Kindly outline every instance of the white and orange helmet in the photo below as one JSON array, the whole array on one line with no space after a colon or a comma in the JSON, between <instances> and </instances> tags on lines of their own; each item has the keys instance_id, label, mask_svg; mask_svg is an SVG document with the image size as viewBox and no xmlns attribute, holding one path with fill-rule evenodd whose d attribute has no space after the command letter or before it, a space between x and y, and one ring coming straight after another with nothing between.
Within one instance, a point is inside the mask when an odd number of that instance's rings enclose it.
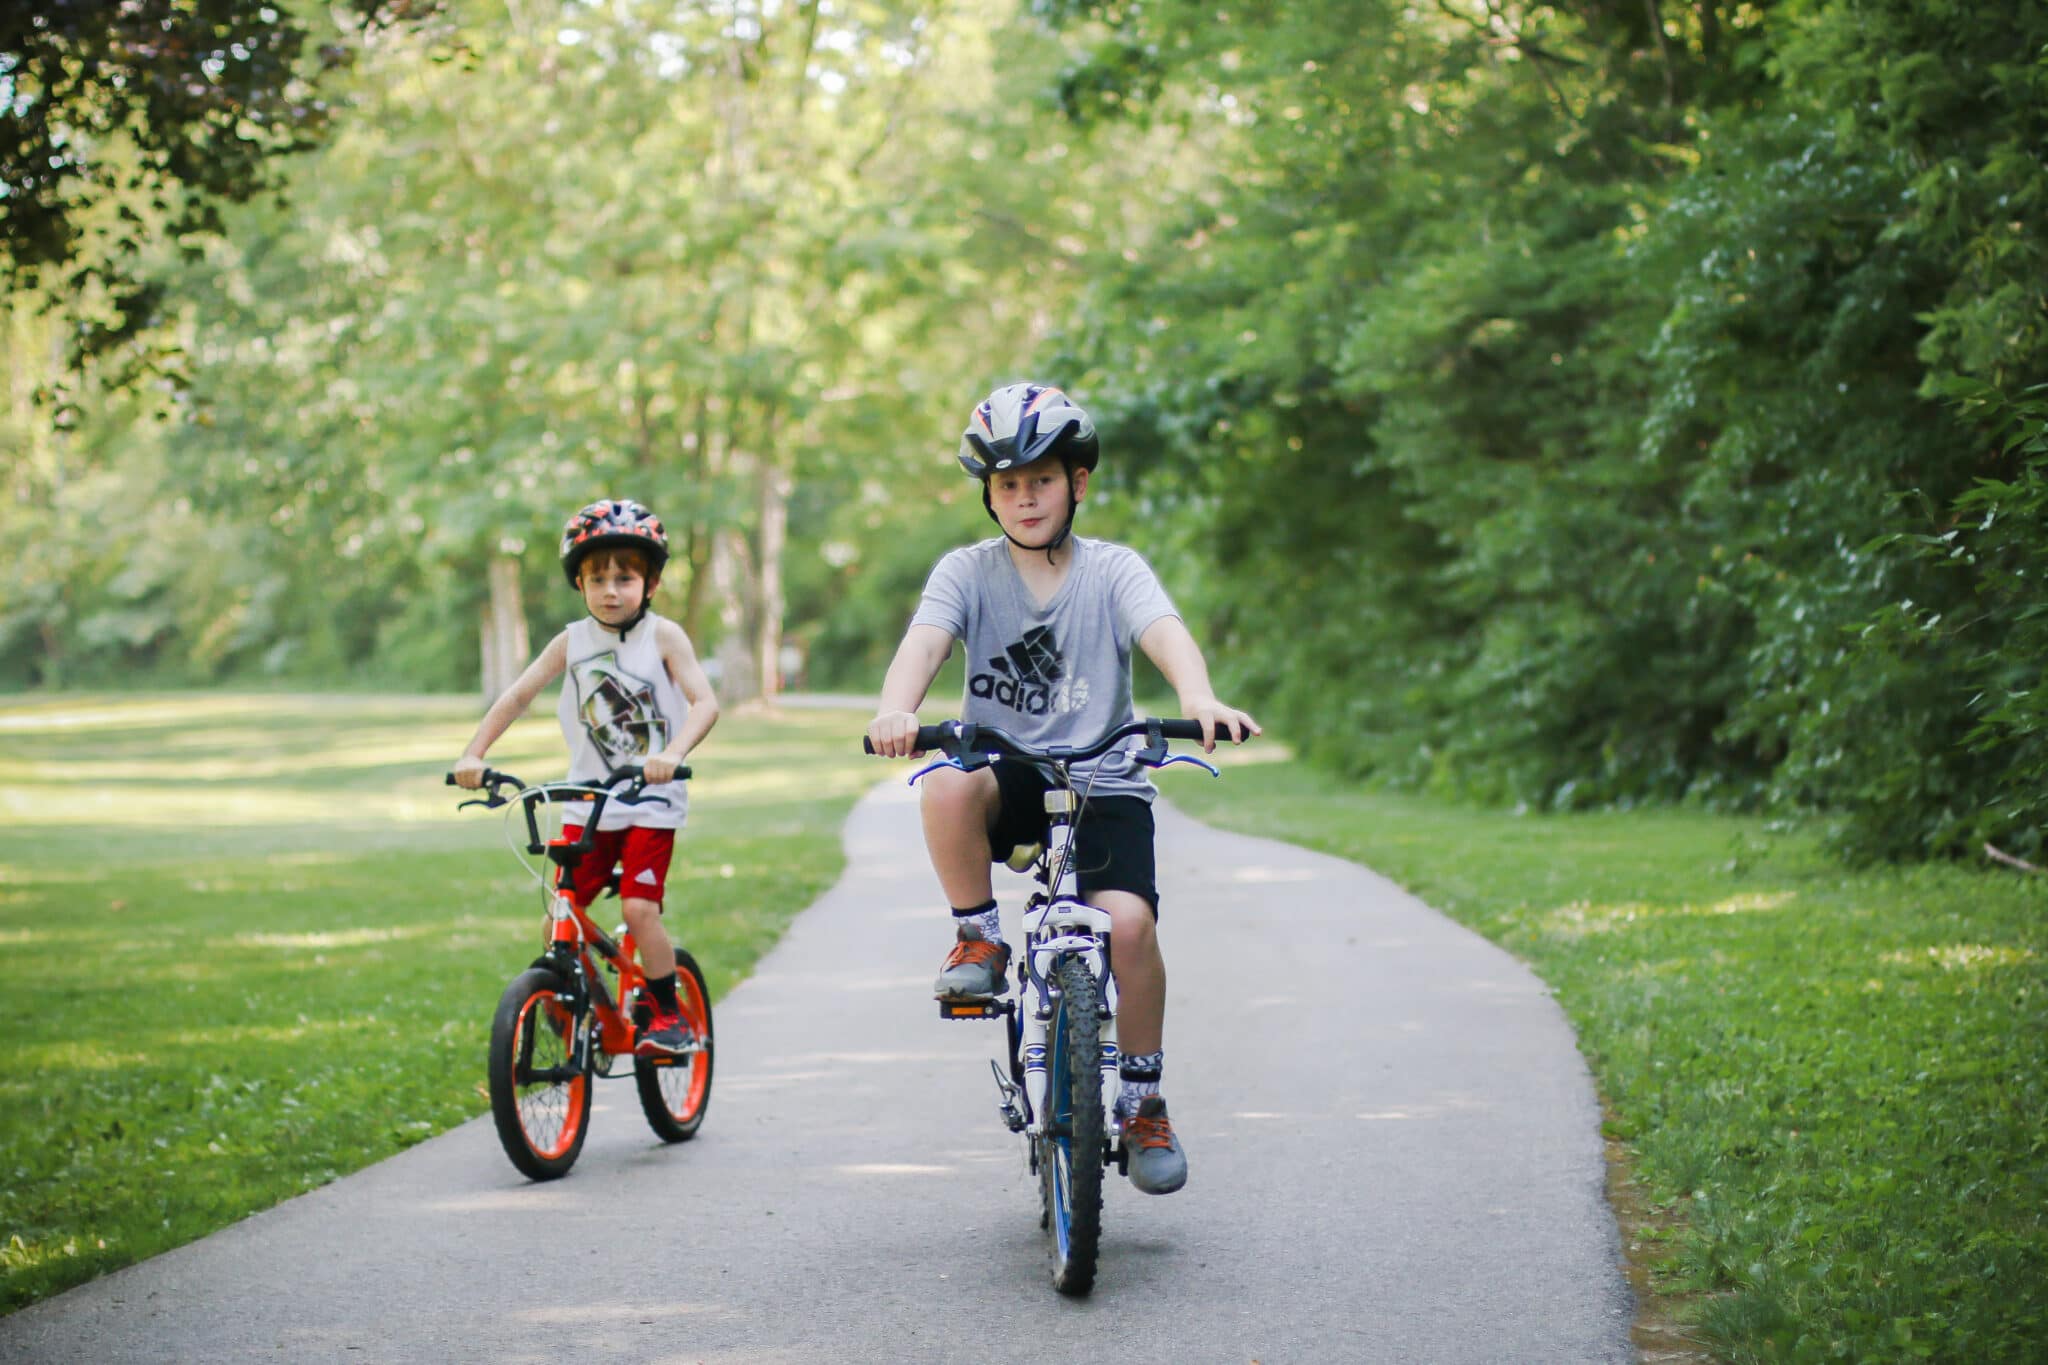
<instances>
[{"instance_id":1,"label":"white and orange helmet","mask_svg":"<svg viewBox=\"0 0 2048 1365\"><path fill-rule=\"evenodd\" d=\"M1058 456L1070 465L1095 470L1099 459L1099 444L1094 425L1087 413L1056 387L1025 382L996 388L974 410L960 444L957 461L971 476L984 481L997 471L1028 465L1048 456Z\"/></svg>"}]
</instances>

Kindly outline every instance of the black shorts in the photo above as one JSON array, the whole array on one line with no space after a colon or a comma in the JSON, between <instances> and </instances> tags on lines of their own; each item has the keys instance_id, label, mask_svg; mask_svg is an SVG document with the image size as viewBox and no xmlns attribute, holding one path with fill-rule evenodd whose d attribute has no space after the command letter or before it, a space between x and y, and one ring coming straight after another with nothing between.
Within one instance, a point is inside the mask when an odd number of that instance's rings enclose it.
<instances>
[{"instance_id":1,"label":"black shorts","mask_svg":"<svg viewBox=\"0 0 2048 1365\"><path fill-rule=\"evenodd\" d=\"M1155 826L1150 802L1138 796L1111 795L1090 797L1081 810L1075 832L1074 868L1082 898L1097 890L1125 891L1143 898L1158 913L1154 848ZM1043 798L1051 783L1040 771L1023 762L999 762L992 767L1000 792L1000 806L990 837L992 860L1003 863L1015 847L1045 841L1048 825Z\"/></svg>"}]
</instances>

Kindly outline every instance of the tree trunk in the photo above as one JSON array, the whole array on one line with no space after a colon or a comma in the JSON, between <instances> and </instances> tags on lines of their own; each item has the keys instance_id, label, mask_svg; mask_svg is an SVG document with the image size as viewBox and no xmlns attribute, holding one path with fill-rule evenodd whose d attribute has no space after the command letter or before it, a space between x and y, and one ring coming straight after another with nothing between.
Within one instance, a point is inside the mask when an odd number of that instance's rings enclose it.
<instances>
[{"instance_id":1,"label":"tree trunk","mask_svg":"<svg viewBox=\"0 0 2048 1365\"><path fill-rule=\"evenodd\" d=\"M780 658L785 605L782 582L782 561L787 542L788 498L792 485L789 475L771 461L763 460L760 483L757 636L757 664L763 699L772 705L781 690Z\"/></svg>"},{"instance_id":2,"label":"tree trunk","mask_svg":"<svg viewBox=\"0 0 2048 1365\"><path fill-rule=\"evenodd\" d=\"M718 694L722 703L737 703L752 700L760 694L760 681L755 665L751 604L754 600L754 574L745 537L738 529L721 526L713 535L711 577L722 632L714 655L719 665Z\"/></svg>"},{"instance_id":3,"label":"tree trunk","mask_svg":"<svg viewBox=\"0 0 2048 1365\"><path fill-rule=\"evenodd\" d=\"M530 656L529 639L519 586L519 563L515 557L499 555L490 560L487 573L488 596L481 613L482 690L487 705L504 692L526 667Z\"/></svg>"}]
</instances>

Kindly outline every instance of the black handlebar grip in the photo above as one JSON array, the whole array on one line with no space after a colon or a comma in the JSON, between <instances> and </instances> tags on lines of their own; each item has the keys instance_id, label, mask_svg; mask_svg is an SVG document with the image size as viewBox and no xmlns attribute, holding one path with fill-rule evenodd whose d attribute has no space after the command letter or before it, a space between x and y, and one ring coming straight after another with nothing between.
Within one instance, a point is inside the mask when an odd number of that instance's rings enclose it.
<instances>
[{"instance_id":1,"label":"black handlebar grip","mask_svg":"<svg viewBox=\"0 0 2048 1365\"><path fill-rule=\"evenodd\" d=\"M1171 740L1200 740L1202 736L1200 723L1192 720L1178 719L1169 719L1160 721L1160 732L1163 738ZM1228 728L1220 725L1217 728L1217 737L1222 738L1229 738Z\"/></svg>"},{"instance_id":2,"label":"black handlebar grip","mask_svg":"<svg viewBox=\"0 0 2048 1365\"><path fill-rule=\"evenodd\" d=\"M949 732L945 726L918 726L913 746L919 751L929 751L942 749L944 740L949 737ZM863 736L863 752L869 754L875 753L871 738Z\"/></svg>"}]
</instances>

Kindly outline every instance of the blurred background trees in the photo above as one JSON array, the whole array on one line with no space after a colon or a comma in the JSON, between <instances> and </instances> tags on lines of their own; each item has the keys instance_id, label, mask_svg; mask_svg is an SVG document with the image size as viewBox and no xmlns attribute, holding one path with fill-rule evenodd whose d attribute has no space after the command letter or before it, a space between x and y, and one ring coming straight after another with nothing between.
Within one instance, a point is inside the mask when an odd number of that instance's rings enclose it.
<instances>
[{"instance_id":1,"label":"blurred background trees","mask_svg":"<svg viewBox=\"0 0 2048 1365\"><path fill-rule=\"evenodd\" d=\"M775 689L792 642L808 684L873 687L934 557L987 527L950 454L967 409L991 383L1030 374L1061 382L1098 413L1107 456L1082 530L1125 537L1153 557L1196 624L1228 693L1325 764L1467 796L1561 807L1668 800L1826 812L1854 854L2043 853L2044 462L2048 455L2048 11L1915 0L1635 1L1570 5L1322 0L1251 9L1176 1L448 4L405 14L154 0L164 14L208 17L218 79L248 60L286 103L237 93L258 171L120 201L48 191L77 224L127 223L109 278L20 273L6 309L0 680L11 686L249 678L474 688L491 647L569 618L552 536L576 504L616 492L654 504L679 537L661 600L718 660L731 696ZM15 29L0 72L7 108L99 166L152 155L97 98L52 81L48 34ZM17 268L40 248L10 168L6 245ZM233 38L292 24L297 41Z\"/></svg>"}]
</instances>

